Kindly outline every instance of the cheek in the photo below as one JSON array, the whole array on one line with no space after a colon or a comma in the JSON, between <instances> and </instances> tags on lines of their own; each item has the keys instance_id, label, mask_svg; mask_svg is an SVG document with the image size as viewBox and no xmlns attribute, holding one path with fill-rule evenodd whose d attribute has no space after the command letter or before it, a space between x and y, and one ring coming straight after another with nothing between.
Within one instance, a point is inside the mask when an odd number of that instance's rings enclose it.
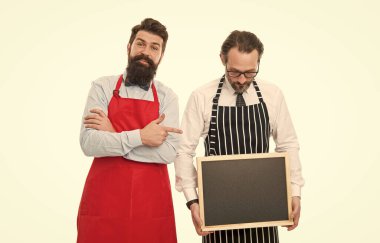
<instances>
[{"instance_id":1,"label":"cheek","mask_svg":"<svg viewBox=\"0 0 380 243\"><path fill-rule=\"evenodd\" d=\"M132 57L134 57L136 54L136 50L133 48L131 48L129 52L129 56Z\"/></svg>"},{"instance_id":2,"label":"cheek","mask_svg":"<svg viewBox=\"0 0 380 243\"><path fill-rule=\"evenodd\" d=\"M232 87L236 86L237 82L233 80L229 79L228 80Z\"/></svg>"},{"instance_id":3,"label":"cheek","mask_svg":"<svg viewBox=\"0 0 380 243\"><path fill-rule=\"evenodd\" d=\"M161 59L161 55L156 55L152 57L153 62L157 65L160 63Z\"/></svg>"}]
</instances>

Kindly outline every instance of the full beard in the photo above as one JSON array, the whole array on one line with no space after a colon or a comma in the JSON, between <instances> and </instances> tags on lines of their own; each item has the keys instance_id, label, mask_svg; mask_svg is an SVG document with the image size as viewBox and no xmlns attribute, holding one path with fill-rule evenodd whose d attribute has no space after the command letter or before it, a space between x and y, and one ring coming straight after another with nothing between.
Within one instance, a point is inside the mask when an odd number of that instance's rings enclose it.
<instances>
[{"instance_id":1,"label":"full beard","mask_svg":"<svg viewBox=\"0 0 380 243\"><path fill-rule=\"evenodd\" d=\"M128 59L128 65L126 69L127 73L127 78L128 82L141 86L147 86L154 77L156 73L157 65L155 65L153 61L147 56L143 54L141 54ZM144 64L140 62L140 60L144 60L147 64Z\"/></svg>"}]
</instances>

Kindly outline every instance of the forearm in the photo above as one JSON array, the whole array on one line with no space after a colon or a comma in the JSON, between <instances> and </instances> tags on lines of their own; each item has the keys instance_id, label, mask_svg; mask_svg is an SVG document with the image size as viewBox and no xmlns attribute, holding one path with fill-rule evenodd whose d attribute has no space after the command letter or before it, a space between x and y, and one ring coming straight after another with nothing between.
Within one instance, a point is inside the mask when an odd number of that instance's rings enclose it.
<instances>
[{"instance_id":1,"label":"forearm","mask_svg":"<svg viewBox=\"0 0 380 243\"><path fill-rule=\"evenodd\" d=\"M186 199L186 201L191 201L190 200L198 198L197 189L196 191L197 185L197 173L194 165L193 164L193 156L188 154L178 154L176 159L175 162L175 168L176 178L175 187L177 191L182 192L183 192Z\"/></svg>"},{"instance_id":2,"label":"forearm","mask_svg":"<svg viewBox=\"0 0 380 243\"><path fill-rule=\"evenodd\" d=\"M196 190L197 186L197 172L193 162L200 137L206 136L208 129L204 128L205 121L203 116L204 112L204 102L201 103L202 97L198 97L197 93L193 92L188 101L183 117L181 127L183 133L180 139L177 155L174 165L175 165L176 180L175 187L178 192L183 192L186 199L188 201L198 198L198 195Z\"/></svg>"},{"instance_id":3,"label":"forearm","mask_svg":"<svg viewBox=\"0 0 380 243\"><path fill-rule=\"evenodd\" d=\"M301 188L304 184L304 181L302 175L302 169L299 156L299 149L298 142L294 142L296 143L287 143L287 146L282 146L276 147L275 151L278 152L287 152L289 161L290 161L290 179L292 192L292 196L301 196Z\"/></svg>"},{"instance_id":4,"label":"forearm","mask_svg":"<svg viewBox=\"0 0 380 243\"><path fill-rule=\"evenodd\" d=\"M157 147L142 146L136 147L125 154L125 158L136 161L152 163L168 164L173 163L176 155L176 151L175 146L171 142L165 141L164 143Z\"/></svg>"},{"instance_id":5,"label":"forearm","mask_svg":"<svg viewBox=\"0 0 380 243\"><path fill-rule=\"evenodd\" d=\"M87 129L82 127L80 138L80 143L82 150L86 156L98 157L119 156L123 156L128 153L133 149L141 145L141 140L139 136L139 130L126 131L119 133L115 133L91 129Z\"/></svg>"},{"instance_id":6,"label":"forearm","mask_svg":"<svg viewBox=\"0 0 380 243\"><path fill-rule=\"evenodd\" d=\"M292 196L296 196L301 197L301 188L302 188L304 184L304 180L302 176L302 169L300 161L299 156L298 150L291 150L287 152L289 157L290 163L290 177L292 193Z\"/></svg>"}]
</instances>

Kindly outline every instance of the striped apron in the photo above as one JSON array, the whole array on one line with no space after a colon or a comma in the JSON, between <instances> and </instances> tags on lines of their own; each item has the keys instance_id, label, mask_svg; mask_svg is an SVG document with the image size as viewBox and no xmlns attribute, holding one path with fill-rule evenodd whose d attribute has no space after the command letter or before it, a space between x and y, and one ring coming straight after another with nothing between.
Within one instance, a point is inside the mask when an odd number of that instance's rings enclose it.
<instances>
[{"instance_id":1,"label":"striped apron","mask_svg":"<svg viewBox=\"0 0 380 243\"><path fill-rule=\"evenodd\" d=\"M225 77L223 76L220 80L216 94L213 100L211 119L208 134L205 140L205 156L239 154L262 153L267 153L269 149L270 126L269 121L268 111L256 81L252 82L259 100L259 104L238 107L234 106L219 106L218 103ZM252 242L259 243L278 243L278 232L277 227L264 227L260 228L255 228L228 230L217 231L202 238L202 243L248 243Z\"/></svg>"}]
</instances>

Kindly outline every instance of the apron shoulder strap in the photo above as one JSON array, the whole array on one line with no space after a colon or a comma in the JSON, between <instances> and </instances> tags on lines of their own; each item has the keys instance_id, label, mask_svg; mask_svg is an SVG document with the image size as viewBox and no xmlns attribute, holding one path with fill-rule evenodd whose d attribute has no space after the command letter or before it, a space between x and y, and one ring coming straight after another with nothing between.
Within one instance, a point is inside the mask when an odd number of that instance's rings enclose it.
<instances>
[{"instance_id":1,"label":"apron shoulder strap","mask_svg":"<svg viewBox=\"0 0 380 243\"><path fill-rule=\"evenodd\" d=\"M152 89L154 100L154 102L159 103L157 91L153 81L152 82Z\"/></svg>"},{"instance_id":2,"label":"apron shoulder strap","mask_svg":"<svg viewBox=\"0 0 380 243\"><path fill-rule=\"evenodd\" d=\"M260 103L263 103L263 100L261 92L256 81L254 79L253 82L253 87L254 87Z\"/></svg>"},{"instance_id":3,"label":"apron shoulder strap","mask_svg":"<svg viewBox=\"0 0 380 243\"><path fill-rule=\"evenodd\" d=\"M113 95L119 97L119 90L121 86L121 84L123 80L123 75L120 75L120 76L116 85L115 89L113 91Z\"/></svg>"}]
</instances>

